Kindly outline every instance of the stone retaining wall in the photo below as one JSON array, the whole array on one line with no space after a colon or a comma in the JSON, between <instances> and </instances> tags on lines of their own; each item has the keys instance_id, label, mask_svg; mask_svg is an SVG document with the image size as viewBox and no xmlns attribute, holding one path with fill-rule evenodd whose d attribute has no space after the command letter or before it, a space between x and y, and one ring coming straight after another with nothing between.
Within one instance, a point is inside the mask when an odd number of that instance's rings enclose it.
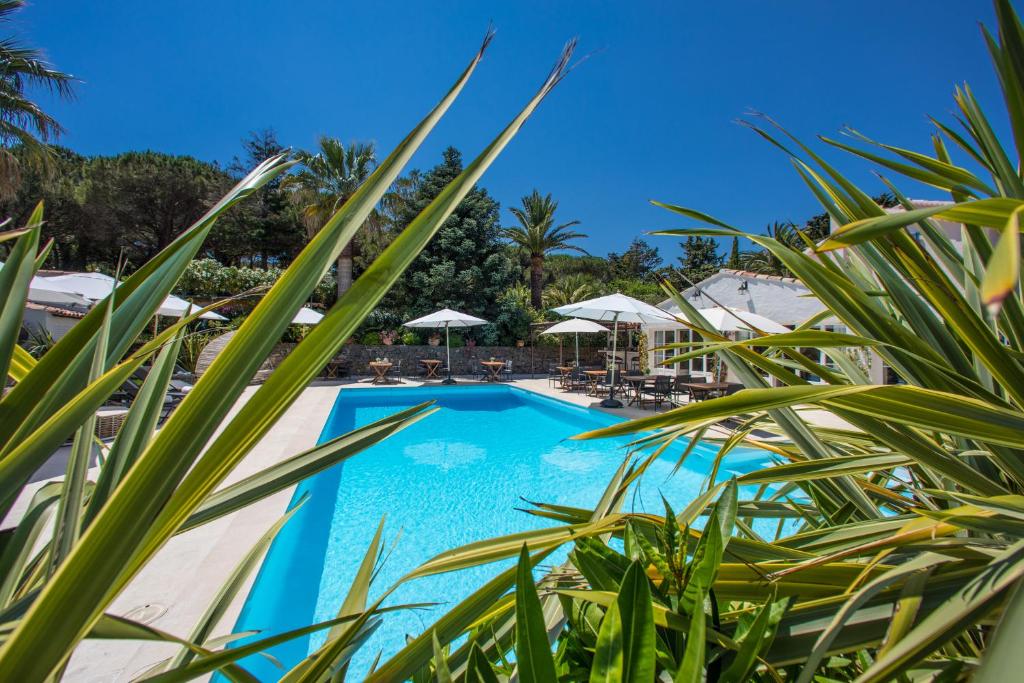
<instances>
[{"instance_id":1,"label":"stone retaining wall","mask_svg":"<svg viewBox=\"0 0 1024 683\"><path fill-rule=\"evenodd\" d=\"M559 362L559 346L513 347L494 347L478 346L453 348L451 354L453 375L470 375L482 372L480 362L494 358L500 360L513 360L513 374L542 374L547 372L548 367ZM445 347L424 345L372 345L348 344L341 349L335 358L348 360L350 374L369 376L373 374L367 364L379 358L387 358L393 363L402 362L402 376L415 376L420 368L418 361L425 358L445 359ZM234 332L229 332L212 340L202 351L197 363L196 375L200 376L206 371L215 356L223 349ZM254 384L263 382L266 378L295 345L282 343L276 346L267 360L253 379ZM601 364L603 357L598 348L580 348L580 364L596 366ZM575 357L574 347L567 345L562 350L562 360L568 362Z\"/></svg>"}]
</instances>

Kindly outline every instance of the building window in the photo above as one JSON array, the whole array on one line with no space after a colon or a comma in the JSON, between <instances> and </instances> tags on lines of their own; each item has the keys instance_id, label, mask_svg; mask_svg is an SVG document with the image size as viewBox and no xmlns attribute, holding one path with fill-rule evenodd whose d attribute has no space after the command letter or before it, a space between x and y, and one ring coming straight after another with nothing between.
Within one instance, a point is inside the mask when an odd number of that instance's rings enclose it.
<instances>
[{"instance_id":1,"label":"building window","mask_svg":"<svg viewBox=\"0 0 1024 683\"><path fill-rule=\"evenodd\" d=\"M664 361L691 349L678 350L674 349L666 350L662 349L653 351L653 362L652 369L659 369L666 370L674 374L688 374L709 372L712 367L712 355L698 356L683 362L665 365L660 364ZM653 330L653 347L657 348L669 344L695 342L695 335L688 329L680 330Z\"/></svg>"}]
</instances>

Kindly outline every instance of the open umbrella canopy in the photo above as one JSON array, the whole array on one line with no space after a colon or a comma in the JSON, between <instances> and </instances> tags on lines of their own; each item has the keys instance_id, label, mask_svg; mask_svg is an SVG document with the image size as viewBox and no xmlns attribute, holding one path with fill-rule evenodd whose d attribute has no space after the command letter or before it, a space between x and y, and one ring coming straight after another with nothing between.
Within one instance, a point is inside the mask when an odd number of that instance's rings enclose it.
<instances>
[{"instance_id":1,"label":"open umbrella canopy","mask_svg":"<svg viewBox=\"0 0 1024 683\"><path fill-rule=\"evenodd\" d=\"M455 327L469 327L487 324L487 321L464 313L445 308L428 315L403 323L405 327L428 328Z\"/></svg>"},{"instance_id":2,"label":"open umbrella canopy","mask_svg":"<svg viewBox=\"0 0 1024 683\"><path fill-rule=\"evenodd\" d=\"M94 302L107 297L113 290L117 283L113 277L102 273L88 272L90 273L75 273L57 276L42 278L48 282L57 284L66 289L73 291ZM179 297L169 294L158 310L156 314L171 317L181 317L200 309L193 304ZM225 317L211 311L199 316L208 320L228 320Z\"/></svg>"},{"instance_id":3,"label":"open umbrella canopy","mask_svg":"<svg viewBox=\"0 0 1024 683\"><path fill-rule=\"evenodd\" d=\"M620 293L616 293L551 309L557 313L567 316L576 316L592 320L613 321L612 359L617 357L618 322L657 324L677 322L676 318L656 307ZM616 381L610 383L608 397L601 402L602 406L608 408L620 408L623 404L614 397ZM617 369L610 369L609 373L617 373Z\"/></svg>"},{"instance_id":4,"label":"open umbrella canopy","mask_svg":"<svg viewBox=\"0 0 1024 683\"><path fill-rule=\"evenodd\" d=\"M540 334L586 333L610 332L610 329L595 322L578 318L574 318L560 322L545 330Z\"/></svg>"},{"instance_id":5,"label":"open umbrella canopy","mask_svg":"<svg viewBox=\"0 0 1024 683\"><path fill-rule=\"evenodd\" d=\"M464 313L445 308L423 317L404 323L404 326L420 328L445 328L447 365L448 370L447 377L443 383L448 384L456 383L451 374L449 327L469 327L487 324L487 321Z\"/></svg>"},{"instance_id":6,"label":"open umbrella canopy","mask_svg":"<svg viewBox=\"0 0 1024 683\"><path fill-rule=\"evenodd\" d=\"M313 325L317 324L325 317L320 313L308 307L301 307L292 320L292 324Z\"/></svg>"},{"instance_id":7,"label":"open umbrella canopy","mask_svg":"<svg viewBox=\"0 0 1024 683\"><path fill-rule=\"evenodd\" d=\"M541 333L542 334L551 334L574 333L576 341L576 367L579 367L579 333L591 333L610 332L613 331L595 322L578 318L572 318L556 324ZM559 360L561 363L561 346L560 344Z\"/></svg>"},{"instance_id":8,"label":"open umbrella canopy","mask_svg":"<svg viewBox=\"0 0 1024 683\"><path fill-rule=\"evenodd\" d=\"M725 333L738 331L767 333L772 334L790 332L788 328L764 316L748 311L731 307L716 306L697 311L718 331Z\"/></svg>"},{"instance_id":9,"label":"open umbrella canopy","mask_svg":"<svg viewBox=\"0 0 1024 683\"><path fill-rule=\"evenodd\" d=\"M88 307L91 302L86 298L72 289L55 282L48 278L33 276L29 284L28 300L42 304L73 305ZM0 269L3 269L3 262L0 262Z\"/></svg>"},{"instance_id":10,"label":"open umbrella canopy","mask_svg":"<svg viewBox=\"0 0 1024 683\"><path fill-rule=\"evenodd\" d=\"M551 309L556 313L567 316L573 316L592 320L655 324L676 321L673 316L652 305L620 293L616 293Z\"/></svg>"}]
</instances>

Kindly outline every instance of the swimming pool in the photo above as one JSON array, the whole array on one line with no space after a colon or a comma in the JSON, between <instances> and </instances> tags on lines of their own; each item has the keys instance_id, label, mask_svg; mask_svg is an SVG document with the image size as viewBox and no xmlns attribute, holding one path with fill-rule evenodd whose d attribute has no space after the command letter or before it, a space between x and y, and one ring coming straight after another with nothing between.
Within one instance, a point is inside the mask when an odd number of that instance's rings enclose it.
<instances>
[{"instance_id":1,"label":"swimming pool","mask_svg":"<svg viewBox=\"0 0 1024 683\"><path fill-rule=\"evenodd\" d=\"M259 630L263 636L334 618L382 516L386 514L385 548L401 530L400 538L371 590L371 598L433 555L467 543L526 529L556 525L550 521L515 510L524 507L523 498L554 504L593 507L623 458L625 440L569 441L569 436L617 422L619 418L506 385L365 389L342 389L320 437L320 442L424 401L435 400L441 410L338 466L314 476L298 486L292 503L308 492L310 497L273 542L236 624L235 631ZM404 644L406 634L419 634L447 609L515 560L419 579L401 586L385 604L447 602L431 610L392 612L352 661L351 680L359 680L380 650L383 662ZM680 509L699 492L718 448L700 443L675 476L669 476L682 447L672 449L650 467L625 507L662 514L661 494ZM289 669L324 641L322 632L275 647L271 652ZM735 449L723 465L718 478L763 467L768 455L752 449ZM283 673L263 657L249 657L242 664L261 680L275 680ZM545 561L551 563L564 559L569 547Z\"/></svg>"}]
</instances>

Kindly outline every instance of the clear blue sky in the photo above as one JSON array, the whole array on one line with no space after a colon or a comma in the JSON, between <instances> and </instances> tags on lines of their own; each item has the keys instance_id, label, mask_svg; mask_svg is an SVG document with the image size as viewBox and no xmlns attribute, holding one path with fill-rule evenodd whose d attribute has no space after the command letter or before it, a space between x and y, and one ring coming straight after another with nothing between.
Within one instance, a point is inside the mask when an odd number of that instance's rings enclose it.
<instances>
[{"instance_id":1,"label":"clear blue sky","mask_svg":"<svg viewBox=\"0 0 1024 683\"><path fill-rule=\"evenodd\" d=\"M273 126L286 146L310 147L319 134L375 141L382 152L389 150L438 99L474 52L490 20L498 36L462 98L415 160L416 167L430 167L449 143L474 156L507 121L547 73L565 40L579 35L581 52L599 51L558 88L482 181L502 205L503 221L512 223L506 208L535 187L558 197L562 220L580 219L592 254L622 249L643 230L684 224L647 202L651 198L692 206L756 231L773 220L801 220L820 210L781 154L733 121L751 107L768 113L805 138L850 124L880 140L928 151L928 113L948 118L953 84L967 80L987 107L998 112L998 90L977 25L995 21L986 0L860 0L856 3L813 0L692 2L332 2L252 0L59 2L37 0L19 15L18 29L63 69L83 79L76 102L48 104L69 131L63 143L86 155L149 148L227 163L248 130ZM839 163L875 191L865 164ZM679 253L674 240L651 238L668 260ZM936 197L935 191L911 187L912 196Z\"/></svg>"}]
</instances>

